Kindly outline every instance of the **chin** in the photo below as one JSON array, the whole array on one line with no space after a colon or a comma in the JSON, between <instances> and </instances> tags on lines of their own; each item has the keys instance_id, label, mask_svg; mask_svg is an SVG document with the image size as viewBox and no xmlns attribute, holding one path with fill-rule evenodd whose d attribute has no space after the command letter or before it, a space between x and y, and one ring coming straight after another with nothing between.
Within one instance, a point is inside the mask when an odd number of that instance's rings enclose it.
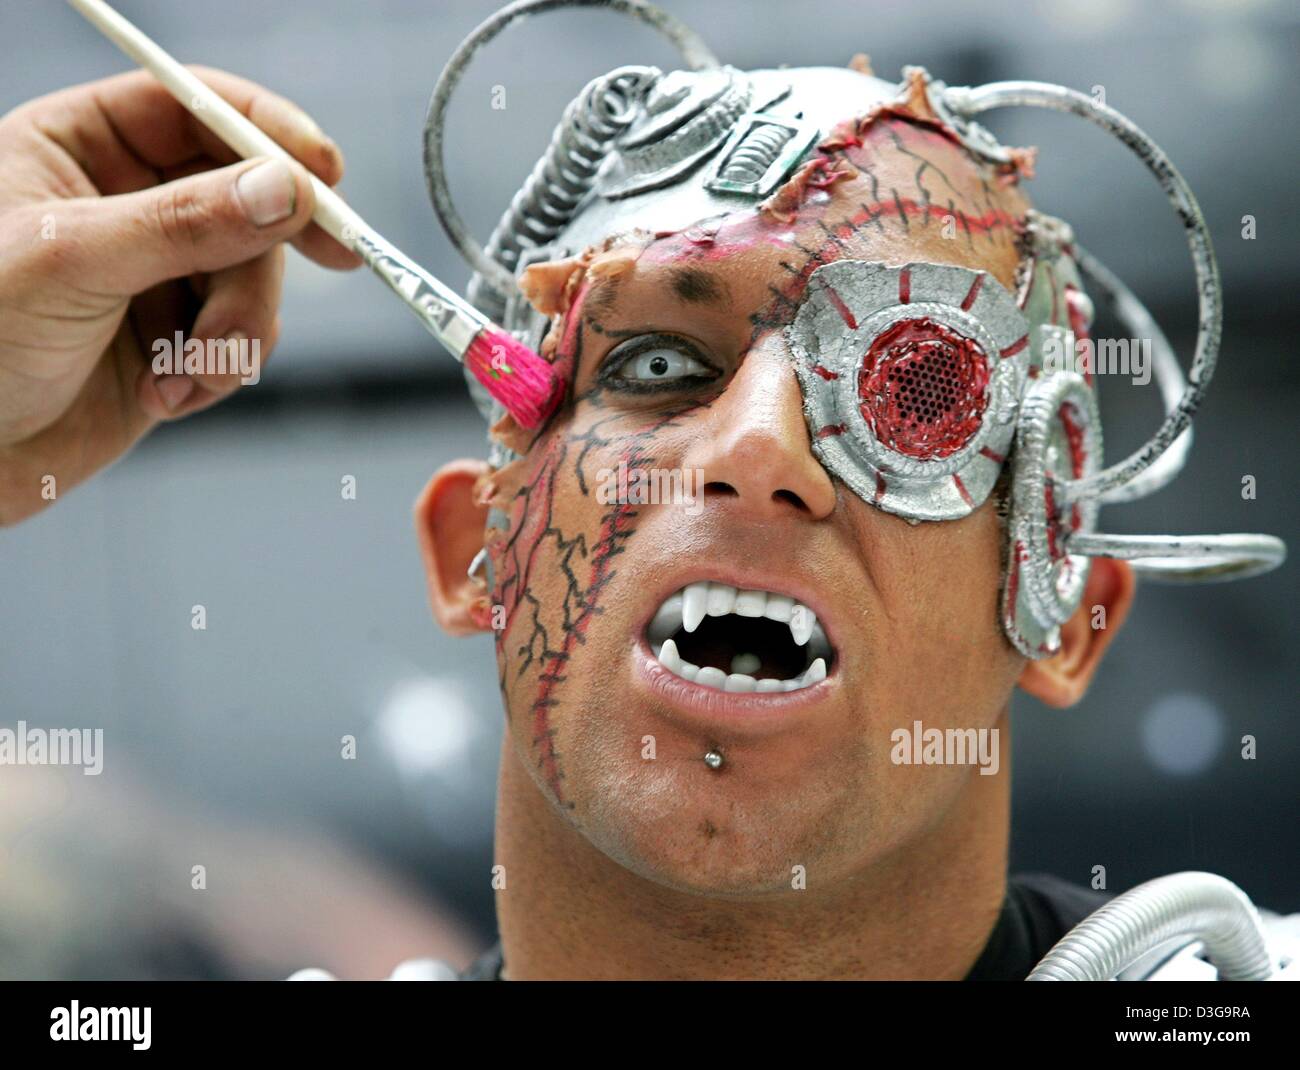
<instances>
[{"instance_id":1,"label":"chin","mask_svg":"<svg viewBox=\"0 0 1300 1070\"><path fill-rule=\"evenodd\" d=\"M697 759L606 767L606 775L590 782L588 798L600 800L578 815L581 832L602 853L641 878L674 891L710 897L758 898L789 894L794 890L795 866L802 866L806 883L824 881L852 868L848 860L858 858L864 847L859 840L868 823L858 811L864 803L860 795L851 807L842 789L829 794L817 778L794 776L787 770L733 769L715 773Z\"/></svg>"},{"instance_id":2,"label":"chin","mask_svg":"<svg viewBox=\"0 0 1300 1070\"><path fill-rule=\"evenodd\" d=\"M720 815L703 809L694 813L683 813L676 827L668 829L645 825L634 818L627 826L605 831L613 842L595 845L641 878L677 892L702 896L748 898L775 896L792 891L793 875L791 857L769 834L749 835L732 827L721 827L715 823Z\"/></svg>"}]
</instances>

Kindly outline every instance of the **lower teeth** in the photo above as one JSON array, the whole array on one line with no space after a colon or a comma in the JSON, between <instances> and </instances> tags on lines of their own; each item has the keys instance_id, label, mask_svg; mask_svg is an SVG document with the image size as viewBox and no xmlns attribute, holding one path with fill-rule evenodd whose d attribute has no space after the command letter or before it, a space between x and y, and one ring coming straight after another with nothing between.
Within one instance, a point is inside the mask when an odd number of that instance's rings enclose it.
<instances>
[{"instance_id":1,"label":"lower teeth","mask_svg":"<svg viewBox=\"0 0 1300 1070\"><path fill-rule=\"evenodd\" d=\"M710 688L731 692L777 692L792 691L813 685L826 677L826 664L824 659L819 657L798 677L786 680L758 679L749 674L762 664L755 655L748 653L739 654L732 658L730 675L717 667L698 667L682 659L673 639L664 640L658 656L659 662L677 676ZM749 672L737 671L748 668Z\"/></svg>"},{"instance_id":2,"label":"lower teeth","mask_svg":"<svg viewBox=\"0 0 1300 1070\"><path fill-rule=\"evenodd\" d=\"M751 675L761 666L761 658L751 653L742 653L733 657L731 661L731 673Z\"/></svg>"}]
</instances>

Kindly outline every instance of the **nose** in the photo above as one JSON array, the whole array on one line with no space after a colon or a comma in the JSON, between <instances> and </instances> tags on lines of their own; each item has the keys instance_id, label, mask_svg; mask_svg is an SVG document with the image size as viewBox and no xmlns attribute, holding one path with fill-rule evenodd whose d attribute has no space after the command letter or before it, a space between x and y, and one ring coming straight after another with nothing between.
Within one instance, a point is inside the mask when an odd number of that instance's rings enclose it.
<instances>
[{"instance_id":1,"label":"nose","mask_svg":"<svg viewBox=\"0 0 1300 1070\"><path fill-rule=\"evenodd\" d=\"M686 464L703 472L705 494L732 498L736 507L758 519L802 514L820 520L832 514L837 496L830 476L813 455L803 412L803 399L789 352L779 331L771 331L754 342L728 386L708 409L706 434L690 449Z\"/></svg>"}]
</instances>

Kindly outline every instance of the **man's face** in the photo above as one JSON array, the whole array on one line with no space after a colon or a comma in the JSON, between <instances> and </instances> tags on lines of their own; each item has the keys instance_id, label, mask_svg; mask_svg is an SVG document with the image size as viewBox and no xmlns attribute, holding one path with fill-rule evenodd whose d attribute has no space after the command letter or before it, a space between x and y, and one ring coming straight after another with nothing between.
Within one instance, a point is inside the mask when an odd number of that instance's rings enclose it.
<instances>
[{"instance_id":1,"label":"man's face","mask_svg":"<svg viewBox=\"0 0 1300 1070\"><path fill-rule=\"evenodd\" d=\"M817 881L842 876L880 859L935 825L972 773L971 768L893 765L889 735L898 728L987 728L999 721L1022 663L1002 637L997 608L1003 540L992 499L963 520L913 524L865 503L825 470L811 451L799 384L781 328L793 319L812 270L833 260L926 261L985 270L1010 290L1019 256L1015 226L1027 207L1023 198L938 133L904 121L884 118L839 158L854 170L821 187L816 180L780 215L748 209L628 249L615 242L583 275L558 334L557 364L570 375L568 400L518 463L495 475L492 501L510 517L510 529L489 539L497 577L492 599L508 607L497 655L513 747L545 797L599 849L645 878L690 891L741 895L787 890L796 864ZM673 610L672 595L705 581L741 591L766 592L763 607L806 606L816 618L812 638L801 648L785 622L736 614L709 617L688 634ZM658 657L670 633L684 662L759 680L756 690L729 691L692 682ZM645 490L675 476L689 492L699 471L704 501L644 502ZM820 655L827 671L786 689ZM724 756L717 770L703 760L708 751Z\"/></svg>"}]
</instances>

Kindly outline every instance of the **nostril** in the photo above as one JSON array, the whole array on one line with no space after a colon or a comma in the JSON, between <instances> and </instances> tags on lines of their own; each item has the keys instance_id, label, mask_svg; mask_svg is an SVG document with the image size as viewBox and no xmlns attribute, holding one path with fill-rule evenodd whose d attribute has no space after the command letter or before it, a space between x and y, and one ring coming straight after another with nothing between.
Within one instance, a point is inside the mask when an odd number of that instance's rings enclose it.
<instances>
[{"instance_id":1,"label":"nostril","mask_svg":"<svg viewBox=\"0 0 1300 1070\"><path fill-rule=\"evenodd\" d=\"M803 499L796 493L787 489L779 489L771 493L772 500L776 502L782 502L792 506L797 510L803 512L811 511ZM741 497L740 491L731 484L720 481L714 481L705 484L704 491L706 495Z\"/></svg>"},{"instance_id":2,"label":"nostril","mask_svg":"<svg viewBox=\"0 0 1300 1070\"><path fill-rule=\"evenodd\" d=\"M800 496L793 492L785 489L780 489L774 492L772 496L774 500L786 502L801 511L808 512L809 508Z\"/></svg>"}]
</instances>

